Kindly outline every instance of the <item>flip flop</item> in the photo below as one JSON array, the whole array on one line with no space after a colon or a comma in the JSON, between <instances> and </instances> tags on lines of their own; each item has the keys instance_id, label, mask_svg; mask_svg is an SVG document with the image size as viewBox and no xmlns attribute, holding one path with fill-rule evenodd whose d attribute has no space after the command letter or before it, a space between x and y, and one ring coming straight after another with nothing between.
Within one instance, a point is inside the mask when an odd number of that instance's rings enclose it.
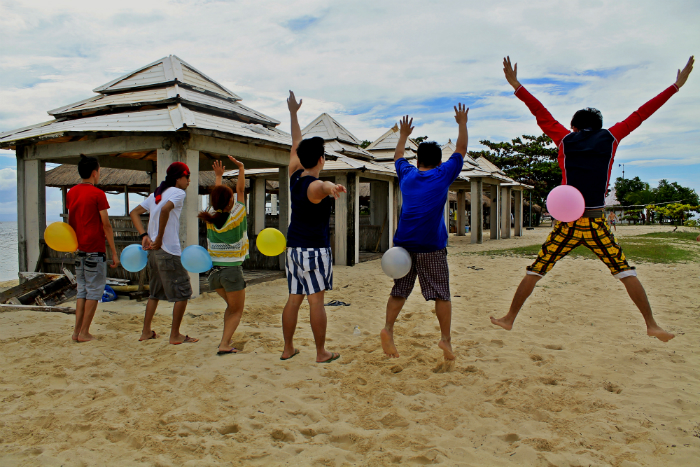
<instances>
[{"instance_id":1,"label":"flip flop","mask_svg":"<svg viewBox=\"0 0 700 467\"><path fill-rule=\"evenodd\" d=\"M318 362L316 363L327 363L331 362L340 358L340 355L341 354L332 352L332 357L329 359L324 361Z\"/></svg>"},{"instance_id":2,"label":"flip flop","mask_svg":"<svg viewBox=\"0 0 700 467\"><path fill-rule=\"evenodd\" d=\"M295 349L294 353L290 356L286 358L280 357L280 360L285 361L283 360L288 360L292 358L296 355L300 353L301 352L297 349Z\"/></svg>"},{"instance_id":3,"label":"flip flop","mask_svg":"<svg viewBox=\"0 0 700 467\"><path fill-rule=\"evenodd\" d=\"M187 334L183 342L176 343L171 345L179 345L185 343L193 343L198 342L198 339L192 338L190 338Z\"/></svg>"},{"instance_id":4,"label":"flip flop","mask_svg":"<svg viewBox=\"0 0 700 467\"><path fill-rule=\"evenodd\" d=\"M152 330L152 332L151 337L150 337L146 339L139 339L139 341L144 341L148 340L155 339L158 337L155 331Z\"/></svg>"},{"instance_id":5,"label":"flip flop","mask_svg":"<svg viewBox=\"0 0 700 467\"><path fill-rule=\"evenodd\" d=\"M217 350L217 355L234 354L239 352L238 349L233 348L231 350L223 351L219 350L218 352Z\"/></svg>"}]
</instances>

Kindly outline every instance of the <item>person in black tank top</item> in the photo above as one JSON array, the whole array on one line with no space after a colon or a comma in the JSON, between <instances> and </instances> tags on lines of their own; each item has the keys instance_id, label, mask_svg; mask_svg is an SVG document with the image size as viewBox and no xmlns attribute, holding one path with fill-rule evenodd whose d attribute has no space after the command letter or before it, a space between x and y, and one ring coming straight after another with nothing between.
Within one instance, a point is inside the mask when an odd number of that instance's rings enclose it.
<instances>
[{"instance_id":1,"label":"person in black tank top","mask_svg":"<svg viewBox=\"0 0 700 467\"><path fill-rule=\"evenodd\" d=\"M330 247L329 222L334 199L338 199L341 193L347 193L345 187L326 181L319 180L319 175L325 163L324 140L319 137L302 140L301 130L298 122L297 113L302 101L297 102L292 91L287 102L291 118L292 147L290 154L290 190L292 210L287 238L286 269L290 296L282 314L282 324L285 344L281 360L288 360L300 352L292 344L300 306L306 295L310 308L310 320L317 350L316 363L327 363L338 359L340 354L326 351L325 340L327 319L324 306L324 290L332 290L332 255Z\"/></svg>"}]
</instances>

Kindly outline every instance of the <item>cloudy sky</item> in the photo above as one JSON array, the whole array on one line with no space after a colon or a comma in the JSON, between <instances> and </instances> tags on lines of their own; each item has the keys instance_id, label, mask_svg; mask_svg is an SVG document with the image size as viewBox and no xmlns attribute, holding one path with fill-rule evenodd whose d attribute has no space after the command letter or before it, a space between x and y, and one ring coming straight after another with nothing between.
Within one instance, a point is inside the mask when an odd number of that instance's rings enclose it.
<instances>
[{"instance_id":1,"label":"cloudy sky","mask_svg":"<svg viewBox=\"0 0 700 467\"><path fill-rule=\"evenodd\" d=\"M118 2L70 1L0 1L0 132L48 120L47 110L92 96L91 89L169 54L175 54L240 95L245 104L282 121L281 128L290 131L285 101L289 88L305 101L300 114L302 126L322 112L329 112L360 139L375 139L407 112L415 118L415 135L427 135L441 143L457 136L451 106L460 101L470 106L470 149L480 149L479 140L501 141L539 132L533 118L503 78L501 60L506 53L519 64L519 78L566 126L575 110L589 105L601 109L606 127L622 119L675 81L676 70L684 66L689 56L700 52L700 4L696 0L663 2L642 0L530 1L328 1L122 0ZM695 71L684 88L621 145L616 162L624 163L626 177L638 176L654 185L663 177L700 190L700 70ZM15 220L15 163L12 151L0 151L0 220ZM60 195L50 189L47 210L52 221L60 209ZM112 197L112 214L123 214L123 201ZM613 177L622 175L617 163Z\"/></svg>"}]
</instances>

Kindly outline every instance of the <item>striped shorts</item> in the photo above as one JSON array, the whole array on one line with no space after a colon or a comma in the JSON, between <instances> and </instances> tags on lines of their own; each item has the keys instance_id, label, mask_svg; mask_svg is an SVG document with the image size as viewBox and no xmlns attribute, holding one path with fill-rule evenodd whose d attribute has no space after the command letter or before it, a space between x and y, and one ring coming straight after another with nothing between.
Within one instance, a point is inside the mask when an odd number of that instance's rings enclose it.
<instances>
[{"instance_id":1,"label":"striped shorts","mask_svg":"<svg viewBox=\"0 0 700 467\"><path fill-rule=\"evenodd\" d=\"M333 277L332 258L332 253L330 248L296 248L288 247L286 257L286 270L288 283L289 293L294 294L311 295L326 290L332 290Z\"/></svg>"},{"instance_id":2,"label":"striped shorts","mask_svg":"<svg viewBox=\"0 0 700 467\"><path fill-rule=\"evenodd\" d=\"M557 222L544 243L534 263L527 267L527 274L543 276L561 259L578 246L584 245L600 258L606 265L615 278L620 279L631 276L636 276L635 268L629 265L620 246L616 241L607 224L603 218L583 218L571 223Z\"/></svg>"}]
</instances>

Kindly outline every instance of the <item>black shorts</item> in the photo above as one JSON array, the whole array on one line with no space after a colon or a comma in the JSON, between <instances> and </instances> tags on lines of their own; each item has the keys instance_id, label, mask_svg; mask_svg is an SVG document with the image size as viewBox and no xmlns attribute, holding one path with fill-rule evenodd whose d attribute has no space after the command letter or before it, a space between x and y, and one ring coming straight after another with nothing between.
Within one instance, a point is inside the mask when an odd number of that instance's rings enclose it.
<instances>
[{"instance_id":1,"label":"black shorts","mask_svg":"<svg viewBox=\"0 0 700 467\"><path fill-rule=\"evenodd\" d=\"M443 249L434 252L426 253L417 253L409 252L412 262L411 269L407 275L400 279L395 279L393 289L392 287L391 296L407 298L411 293L415 284L416 277L418 277L421 288L421 292L426 301L439 299L441 300L450 301L449 276L449 270L447 260L447 250Z\"/></svg>"}]
</instances>

